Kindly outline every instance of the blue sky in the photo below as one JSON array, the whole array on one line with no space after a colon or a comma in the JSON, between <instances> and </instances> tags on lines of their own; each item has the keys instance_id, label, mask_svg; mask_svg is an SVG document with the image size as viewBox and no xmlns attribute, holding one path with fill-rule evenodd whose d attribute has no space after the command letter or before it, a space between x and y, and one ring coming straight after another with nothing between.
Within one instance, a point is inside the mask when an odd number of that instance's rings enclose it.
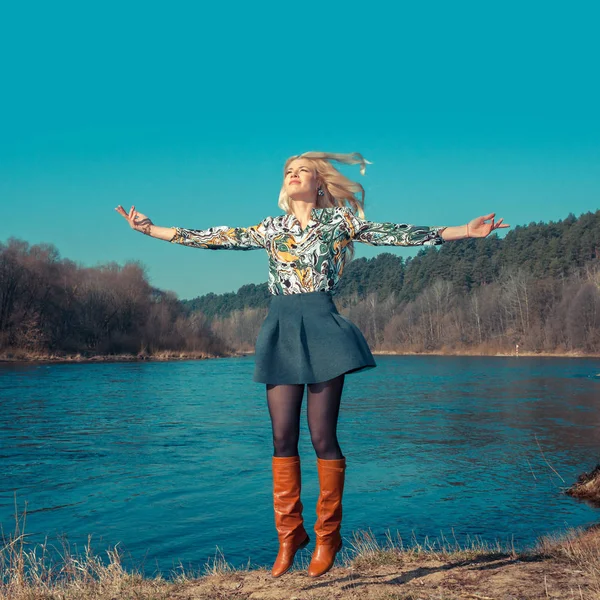
<instances>
[{"instance_id":1,"label":"blue sky","mask_svg":"<svg viewBox=\"0 0 600 600\"><path fill-rule=\"evenodd\" d=\"M4 58L0 109L0 242L14 236L33 243L51 242L67 257L87 265L138 260L146 265L152 284L187 298L209 292L233 291L246 283L267 281L267 255L261 250L246 252L194 250L151 239L131 231L113 209L117 204L134 205L160 225L205 228L216 225L250 225L281 211L277 206L282 164L288 156L310 150L360 152L373 163L362 178L356 168L343 169L365 185L367 219L431 225L459 225L476 216L494 211L512 225L559 219L600 208L600 86L598 82L597 3L505 3L257 3L102 3L14 3L0 14L0 50ZM357 258L386 251L409 257L415 249L356 245Z\"/></svg>"}]
</instances>

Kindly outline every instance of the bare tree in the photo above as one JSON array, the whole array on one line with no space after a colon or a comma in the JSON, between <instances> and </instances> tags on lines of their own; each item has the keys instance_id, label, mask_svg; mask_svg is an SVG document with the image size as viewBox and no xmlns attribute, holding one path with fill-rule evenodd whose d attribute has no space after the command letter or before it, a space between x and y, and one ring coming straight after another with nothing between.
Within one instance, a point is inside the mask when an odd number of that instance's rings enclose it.
<instances>
[{"instance_id":1,"label":"bare tree","mask_svg":"<svg viewBox=\"0 0 600 600\"><path fill-rule=\"evenodd\" d=\"M502 274L500 279L501 291L501 304L507 321L507 325L513 330L514 341L521 341L530 327L530 299L531 287L533 279L531 275L522 269L505 269Z\"/></svg>"}]
</instances>

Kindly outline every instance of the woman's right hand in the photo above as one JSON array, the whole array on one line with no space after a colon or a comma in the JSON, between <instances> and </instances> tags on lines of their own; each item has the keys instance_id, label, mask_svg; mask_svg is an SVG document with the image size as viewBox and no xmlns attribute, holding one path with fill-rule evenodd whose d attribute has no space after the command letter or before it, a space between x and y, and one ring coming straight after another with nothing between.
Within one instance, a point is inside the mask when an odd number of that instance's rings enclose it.
<instances>
[{"instance_id":1,"label":"woman's right hand","mask_svg":"<svg viewBox=\"0 0 600 600\"><path fill-rule=\"evenodd\" d=\"M151 228L153 225L152 221L145 215L135 210L135 206L132 206L128 214L120 204L119 206L114 209L127 220L131 228L147 235L151 235Z\"/></svg>"}]
</instances>

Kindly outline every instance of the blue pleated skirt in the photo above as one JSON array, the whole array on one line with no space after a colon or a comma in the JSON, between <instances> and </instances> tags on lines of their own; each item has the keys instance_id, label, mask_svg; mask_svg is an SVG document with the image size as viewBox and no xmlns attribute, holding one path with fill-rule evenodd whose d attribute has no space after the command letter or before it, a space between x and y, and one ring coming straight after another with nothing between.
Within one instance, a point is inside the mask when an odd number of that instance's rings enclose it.
<instances>
[{"instance_id":1,"label":"blue pleated skirt","mask_svg":"<svg viewBox=\"0 0 600 600\"><path fill-rule=\"evenodd\" d=\"M377 366L361 330L347 318L339 314L330 292L308 292L288 295L275 295L271 297L268 313L260 329L255 346L255 362L253 381L274 384L302 384L323 382L343 374L354 373Z\"/></svg>"}]
</instances>

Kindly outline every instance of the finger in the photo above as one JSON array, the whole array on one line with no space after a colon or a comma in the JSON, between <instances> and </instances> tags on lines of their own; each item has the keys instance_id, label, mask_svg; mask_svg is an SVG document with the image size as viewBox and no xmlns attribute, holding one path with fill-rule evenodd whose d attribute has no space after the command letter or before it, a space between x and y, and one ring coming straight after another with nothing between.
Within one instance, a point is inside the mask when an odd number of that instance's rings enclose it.
<instances>
[{"instance_id":1,"label":"finger","mask_svg":"<svg viewBox=\"0 0 600 600\"><path fill-rule=\"evenodd\" d=\"M490 213L490 214L483 217L482 217L484 220L488 220L493 218L495 215L495 213Z\"/></svg>"},{"instance_id":2,"label":"finger","mask_svg":"<svg viewBox=\"0 0 600 600\"><path fill-rule=\"evenodd\" d=\"M502 223L503 219L504 218L500 218L496 223L496 226L498 226Z\"/></svg>"},{"instance_id":3,"label":"finger","mask_svg":"<svg viewBox=\"0 0 600 600\"><path fill-rule=\"evenodd\" d=\"M120 205L115 208L115 209L118 213L126 218L127 218L127 214L121 205Z\"/></svg>"},{"instance_id":4,"label":"finger","mask_svg":"<svg viewBox=\"0 0 600 600\"><path fill-rule=\"evenodd\" d=\"M132 205L130 209L128 217L131 219L133 218L134 210L135 212L135 207Z\"/></svg>"}]
</instances>

